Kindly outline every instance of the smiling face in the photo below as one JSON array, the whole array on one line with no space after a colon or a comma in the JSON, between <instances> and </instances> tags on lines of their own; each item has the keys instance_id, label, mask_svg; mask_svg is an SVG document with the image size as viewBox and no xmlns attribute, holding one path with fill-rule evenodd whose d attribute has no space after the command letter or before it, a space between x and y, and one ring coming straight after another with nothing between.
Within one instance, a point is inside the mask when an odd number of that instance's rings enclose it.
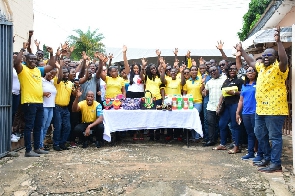
<instances>
[{"instance_id":1,"label":"smiling face","mask_svg":"<svg viewBox=\"0 0 295 196\"><path fill-rule=\"evenodd\" d=\"M156 75L157 74L157 70L155 69L157 69L155 65L151 65L150 68L151 73L152 75Z\"/></svg>"},{"instance_id":2,"label":"smiling face","mask_svg":"<svg viewBox=\"0 0 295 196\"><path fill-rule=\"evenodd\" d=\"M188 69L186 69L182 72L184 73L184 77L186 80L190 78L190 70Z\"/></svg>"},{"instance_id":3,"label":"smiling face","mask_svg":"<svg viewBox=\"0 0 295 196\"><path fill-rule=\"evenodd\" d=\"M86 95L86 101L88 106L89 106L93 105L94 97L94 93L92 91L88 91Z\"/></svg>"},{"instance_id":4,"label":"smiling face","mask_svg":"<svg viewBox=\"0 0 295 196\"><path fill-rule=\"evenodd\" d=\"M170 74L171 72L171 76L172 80L175 80L177 75L177 72L175 68L172 68Z\"/></svg>"},{"instance_id":5,"label":"smiling face","mask_svg":"<svg viewBox=\"0 0 295 196\"><path fill-rule=\"evenodd\" d=\"M117 68L113 67L112 69L111 67L110 74L113 79L114 78L118 77L118 72Z\"/></svg>"},{"instance_id":6,"label":"smiling face","mask_svg":"<svg viewBox=\"0 0 295 196\"><path fill-rule=\"evenodd\" d=\"M45 79L49 81L53 79L57 73L58 72L54 69L52 70L51 71L46 73L45 78Z\"/></svg>"},{"instance_id":7,"label":"smiling face","mask_svg":"<svg viewBox=\"0 0 295 196\"><path fill-rule=\"evenodd\" d=\"M139 66L138 65L134 65L133 67L133 71L135 75L138 75L139 73Z\"/></svg>"},{"instance_id":8,"label":"smiling face","mask_svg":"<svg viewBox=\"0 0 295 196\"><path fill-rule=\"evenodd\" d=\"M216 79L219 78L220 74L220 73L216 66L212 66L211 68L210 66L209 73L210 74L212 78Z\"/></svg>"},{"instance_id":9,"label":"smiling face","mask_svg":"<svg viewBox=\"0 0 295 196\"><path fill-rule=\"evenodd\" d=\"M206 65L203 64L199 66L200 71L201 75L202 75L206 73Z\"/></svg>"},{"instance_id":10,"label":"smiling face","mask_svg":"<svg viewBox=\"0 0 295 196\"><path fill-rule=\"evenodd\" d=\"M263 52L262 57L262 64L263 62L265 66L268 66L274 63L276 59L275 52L275 50L270 48L268 49L267 49Z\"/></svg>"},{"instance_id":11,"label":"smiling face","mask_svg":"<svg viewBox=\"0 0 295 196\"><path fill-rule=\"evenodd\" d=\"M28 68L33 69L36 67L37 58L36 55L30 54L26 56L26 64Z\"/></svg>"},{"instance_id":12,"label":"smiling face","mask_svg":"<svg viewBox=\"0 0 295 196\"><path fill-rule=\"evenodd\" d=\"M193 79L195 79L197 77L198 69L197 67L193 66L192 66L190 70L190 74Z\"/></svg>"},{"instance_id":13,"label":"smiling face","mask_svg":"<svg viewBox=\"0 0 295 196\"><path fill-rule=\"evenodd\" d=\"M172 68L169 64L166 68L166 75L170 77L171 77L171 70ZM176 71L176 70L175 69L175 71Z\"/></svg>"},{"instance_id":14,"label":"smiling face","mask_svg":"<svg viewBox=\"0 0 295 196\"><path fill-rule=\"evenodd\" d=\"M253 67L249 67L246 72L247 79L248 77L250 81L256 80L255 79L257 74L255 69Z\"/></svg>"},{"instance_id":15,"label":"smiling face","mask_svg":"<svg viewBox=\"0 0 295 196\"><path fill-rule=\"evenodd\" d=\"M95 73L96 72L96 68L95 64L92 64L89 66L91 70L91 73Z\"/></svg>"},{"instance_id":16,"label":"smiling face","mask_svg":"<svg viewBox=\"0 0 295 196\"><path fill-rule=\"evenodd\" d=\"M228 70L228 71L230 78L232 78L236 77L237 73L237 70L236 65L231 65Z\"/></svg>"},{"instance_id":17,"label":"smiling face","mask_svg":"<svg viewBox=\"0 0 295 196\"><path fill-rule=\"evenodd\" d=\"M63 80L68 80L69 76L69 72L68 69L64 68L63 70L62 68L63 76Z\"/></svg>"}]
</instances>

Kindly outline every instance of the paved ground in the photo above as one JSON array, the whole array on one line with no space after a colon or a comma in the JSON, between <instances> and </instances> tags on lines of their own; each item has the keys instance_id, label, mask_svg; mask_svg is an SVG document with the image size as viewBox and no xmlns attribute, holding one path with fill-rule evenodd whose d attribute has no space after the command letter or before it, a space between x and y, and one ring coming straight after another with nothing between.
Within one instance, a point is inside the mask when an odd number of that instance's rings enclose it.
<instances>
[{"instance_id":1,"label":"paved ground","mask_svg":"<svg viewBox=\"0 0 295 196\"><path fill-rule=\"evenodd\" d=\"M105 195L170 196L185 196L250 195L280 195L284 196L295 195L295 178L292 172L292 158L291 137L284 137L283 172L270 174L261 173L248 161L243 161L239 158L244 154L229 155L226 151L213 151L208 147L204 148L199 144L192 144L188 149L183 142L174 141L169 143L144 141L133 142L129 138L115 146L107 145L99 149L92 147L86 149L78 148L60 152L51 151L48 155L37 158L24 158L24 150L19 151L19 157L7 157L0 159L0 195L31 195L35 196L44 195Z\"/></svg>"}]
</instances>

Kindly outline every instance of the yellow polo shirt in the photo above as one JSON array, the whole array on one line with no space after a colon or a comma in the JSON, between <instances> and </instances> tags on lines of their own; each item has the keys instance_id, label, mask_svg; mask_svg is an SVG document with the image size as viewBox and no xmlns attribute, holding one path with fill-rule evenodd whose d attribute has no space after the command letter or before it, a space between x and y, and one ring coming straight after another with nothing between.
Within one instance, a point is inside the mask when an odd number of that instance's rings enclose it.
<instances>
[{"instance_id":1,"label":"yellow polo shirt","mask_svg":"<svg viewBox=\"0 0 295 196\"><path fill-rule=\"evenodd\" d=\"M67 106L69 104L70 100L70 98L72 90L73 84L72 82L68 80L67 82L61 81L58 85L57 82L57 77L55 77L54 80L54 85L56 88L57 92L55 100L55 104L62 106Z\"/></svg>"},{"instance_id":2,"label":"yellow polo shirt","mask_svg":"<svg viewBox=\"0 0 295 196\"><path fill-rule=\"evenodd\" d=\"M256 63L256 67L258 74L256 89L256 103L257 101L256 110L257 115L288 115L289 111L288 109L287 96L287 91L285 82L288 76L289 68L284 72L280 72L278 60L276 62L266 68L263 63Z\"/></svg>"},{"instance_id":3,"label":"yellow polo shirt","mask_svg":"<svg viewBox=\"0 0 295 196\"><path fill-rule=\"evenodd\" d=\"M18 75L19 80L21 89L21 104L28 103L43 103L43 91L42 84L41 71L36 67L33 69L28 68L26 65L22 65L23 69L22 70Z\"/></svg>"},{"instance_id":4,"label":"yellow polo shirt","mask_svg":"<svg viewBox=\"0 0 295 196\"><path fill-rule=\"evenodd\" d=\"M125 82L123 78L119 77L114 78L107 76L105 81L106 85L106 90L105 97L108 98L115 98L117 95L122 94L122 87L126 86L125 85Z\"/></svg>"},{"instance_id":5,"label":"yellow polo shirt","mask_svg":"<svg viewBox=\"0 0 295 196\"><path fill-rule=\"evenodd\" d=\"M191 94L193 95L193 99L194 103L202 103L202 95L200 90L202 85L202 78L198 76L196 79L197 80L192 80L192 78L188 79L183 87L183 91L184 91L188 92L185 94Z\"/></svg>"},{"instance_id":6,"label":"yellow polo shirt","mask_svg":"<svg viewBox=\"0 0 295 196\"><path fill-rule=\"evenodd\" d=\"M162 99L162 97L160 91L160 86L162 83L159 77L156 77L155 80L150 80L147 76L146 85L146 89L144 90L149 90L152 94L152 96L156 98L156 100Z\"/></svg>"},{"instance_id":7,"label":"yellow polo shirt","mask_svg":"<svg viewBox=\"0 0 295 196\"><path fill-rule=\"evenodd\" d=\"M165 91L165 95L181 95L181 91L182 87L181 84L181 80L179 79L172 80L172 79L170 76L168 80L166 77L167 84L166 85Z\"/></svg>"},{"instance_id":8,"label":"yellow polo shirt","mask_svg":"<svg viewBox=\"0 0 295 196\"><path fill-rule=\"evenodd\" d=\"M97 107L101 104L96 101L93 101L93 104L90 106L87 105L87 101L85 100L78 102L78 105L81 111L82 115L82 122L85 123L91 123L95 121L101 114L102 116L102 107Z\"/></svg>"}]
</instances>

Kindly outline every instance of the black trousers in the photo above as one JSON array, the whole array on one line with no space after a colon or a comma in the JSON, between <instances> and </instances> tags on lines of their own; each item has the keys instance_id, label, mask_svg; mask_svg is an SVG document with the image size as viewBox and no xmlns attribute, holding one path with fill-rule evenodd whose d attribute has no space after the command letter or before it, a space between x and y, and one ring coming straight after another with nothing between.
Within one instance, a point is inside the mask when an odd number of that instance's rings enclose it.
<instances>
[{"instance_id":1,"label":"black trousers","mask_svg":"<svg viewBox=\"0 0 295 196\"><path fill-rule=\"evenodd\" d=\"M219 121L219 117L216 113L216 111L211 111L207 110L207 115L208 131L208 137L209 141L214 142L216 142L217 138L217 130L218 132L217 128L216 123L217 125Z\"/></svg>"},{"instance_id":2,"label":"black trousers","mask_svg":"<svg viewBox=\"0 0 295 196\"><path fill-rule=\"evenodd\" d=\"M74 129L74 135L75 137L79 137L79 140L83 142L88 140L89 136L85 136L83 132L85 132L86 129L90 123L82 123L77 125L76 125ZM93 134L96 138L96 141L103 141L104 126L103 123L101 123L91 128L92 132L92 136Z\"/></svg>"}]
</instances>

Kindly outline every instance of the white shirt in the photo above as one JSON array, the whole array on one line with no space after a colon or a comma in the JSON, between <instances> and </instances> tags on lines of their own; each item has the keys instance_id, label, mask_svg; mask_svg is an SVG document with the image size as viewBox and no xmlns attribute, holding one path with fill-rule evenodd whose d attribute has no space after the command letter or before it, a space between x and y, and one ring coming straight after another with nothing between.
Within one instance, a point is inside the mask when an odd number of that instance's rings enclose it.
<instances>
[{"instance_id":1,"label":"white shirt","mask_svg":"<svg viewBox=\"0 0 295 196\"><path fill-rule=\"evenodd\" d=\"M205 88L207 90L209 90L209 100L207 106L207 110L212 111L216 111L219 101L220 98L222 94L221 88L226 78L222 76L220 76L220 77L216 79L212 78L206 83Z\"/></svg>"},{"instance_id":2,"label":"white shirt","mask_svg":"<svg viewBox=\"0 0 295 196\"><path fill-rule=\"evenodd\" d=\"M133 84L128 86L128 91L133 92L144 92L144 84L143 84L141 79L140 76L141 75L134 75L133 82ZM130 75L129 73L128 78L130 81Z\"/></svg>"},{"instance_id":3,"label":"white shirt","mask_svg":"<svg viewBox=\"0 0 295 196\"><path fill-rule=\"evenodd\" d=\"M15 69L13 67L13 79L12 84L13 82L12 87L12 94L17 95L21 94L20 93L20 85L17 73Z\"/></svg>"},{"instance_id":4,"label":"white shirt","mask_svg":"<svg viewBox=\"0 0 295 196\"><path fill-rule=\"evenodd\" d=\"M57 91L54 85L54 81L53 80L49 81L44 78L42 78L42 82L43 92L49 92L52 94L49 97L43 96L43 107L55 107L55 99Z\"/></svg>"},{"instance_id":5,"label":"white shirt","mask_svg":"<svg viewBox=\"0 0 295 196\"><path fill-rule=\"evenodd\" d=\"M100 77L100 87L101 97L101 101L104 101L105 99L106 85L105 81L103 81Z\"/></svg>"}]
</instances>

